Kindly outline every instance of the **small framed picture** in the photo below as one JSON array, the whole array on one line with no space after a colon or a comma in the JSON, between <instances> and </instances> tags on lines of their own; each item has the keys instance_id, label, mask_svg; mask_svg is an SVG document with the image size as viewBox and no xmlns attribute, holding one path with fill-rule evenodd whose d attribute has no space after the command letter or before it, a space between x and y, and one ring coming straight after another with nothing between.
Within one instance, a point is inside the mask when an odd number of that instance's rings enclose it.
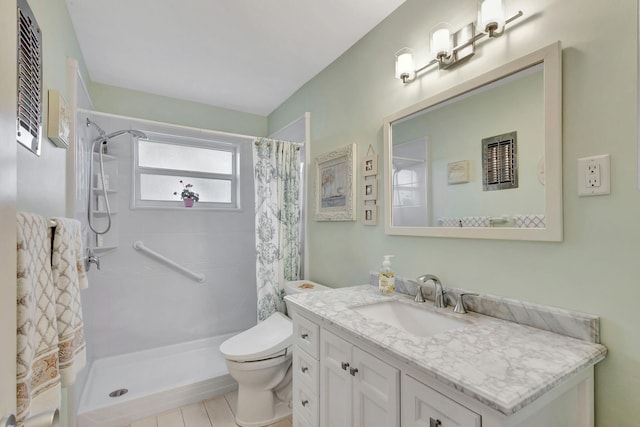
<instances>
[{"instance_id":1,"label":"small framed picture","mask_svg":"<svg viewBox=\"0 0 640 427\"><path fill-rule=\"evenodd\" d=\"M464 160L462 161L453 162L447 164L447 179L449 185L465 183L469 182L469 160Z\"/></svg>"},{"instance_id":2,"label":"small framed picture","mask_svg":"<svg viewBox=\"0 0 640 427\"><path fill-rule=\"evenodd\" d=\"M315 194L315 209L314 220L319 221L355 221L357 209L356 201L357 191L355 175L356 164L356 144L350 144L339 148L333 151L317 156L315 160L316 177Z\"/></svg>"},{"instance_id":3,"label":"small framed picture","mask_svg":"<svg viewBox=\"0 0 640 427\"><path fill-rule=\"evenodd\" d=\"M362 194L363 200L373 200L373 201L377 200L378 189L377 186L377 179L365 179L363 183L363 192Z\"/></svg>"},{"instance_id":4,"label":"small framed picture","mask_svg":"<svg viewBox=\"0 0 640 427\"><path fill-rule=\"evenodd\" d=\"M67 103L58 90L49 89L48 94L48 119L47 136L56 146L67 149L70 140L71 118L71 113Z\"/></svg>"},{"instance_id":5,"label":"small framed picture","mask_svg":"<svg viewBox=\"0 0 640 427\"><path fill-rule=\"evenodd\" d=\"M363 216L363 224L366 225L377 225L377 205L373 204L366 204L364 205Z\"/></svg>"},{"instance_id":6,"label":"small framed picture","mask_svg":"<svg viewBox=\"0 0 640 427\"><path fill-rule=\"evenodd\" d=\"M363 176L377 175L378 169L377 154L372 154L374 155L369 155L363 158Z\"/></svg>"}]
</instances>

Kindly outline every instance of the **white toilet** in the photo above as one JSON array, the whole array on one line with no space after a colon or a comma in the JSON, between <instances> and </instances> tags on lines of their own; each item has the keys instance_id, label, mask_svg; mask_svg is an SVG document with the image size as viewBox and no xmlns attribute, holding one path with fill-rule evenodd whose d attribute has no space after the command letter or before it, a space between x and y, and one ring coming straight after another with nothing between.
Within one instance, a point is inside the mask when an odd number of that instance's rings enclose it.
<instances>
[{"instance_id":1,"label":"white toilet","mask_svg":"<svg viewBox=\"0 0 640 427\"><path fill-rule=\"evenodd\" d=\"M238 400L236 412L236 423L243 427L260 427L277 422L291 414L291 366L293 331L291 320L281 313L274 313L267 319L253 327L230 338L221 344L220 351L225 358L229 373L238 383ZM287 282L285 288L285 295L331 289L308 280Z\"/></svg>"}]
</instances>

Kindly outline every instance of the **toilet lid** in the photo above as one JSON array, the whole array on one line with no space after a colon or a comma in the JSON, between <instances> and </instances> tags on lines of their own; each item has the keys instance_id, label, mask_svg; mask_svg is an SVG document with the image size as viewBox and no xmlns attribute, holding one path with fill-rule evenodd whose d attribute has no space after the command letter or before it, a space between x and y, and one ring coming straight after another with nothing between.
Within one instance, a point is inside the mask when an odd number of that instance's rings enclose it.
<instances>
[{"instance_id":1,"label":"toilet lid","mask_svg":"<svg viewBox=\"0 0 640 427\"><path fill-rule=\"evenodd\" d=\"M220 345L220 351L226 359L240 362L247 361L253 361L263 359L281 351L292 345L292 336L293 332L292 323L290 319L277 311L268 318L255 326L228 339Z\"/></svg>"}]
</instances>

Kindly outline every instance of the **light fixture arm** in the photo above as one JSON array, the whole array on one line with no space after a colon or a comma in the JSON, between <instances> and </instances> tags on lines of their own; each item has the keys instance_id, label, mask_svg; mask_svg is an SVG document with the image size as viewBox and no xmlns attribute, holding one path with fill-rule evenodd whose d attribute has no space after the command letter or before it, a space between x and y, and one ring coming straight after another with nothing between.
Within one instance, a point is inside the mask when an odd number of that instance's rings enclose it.
<instances>
[{"instance_id":1,"label":"light fixture arm","mask_svg":"<svg viewBox=\"0 0 640 427\"><path fill-rule=\"evenodd\" d=\"M507 24L511 23L524 15L522 11L518 11L516 14L505 20L504 26L500 32L496 32L497 25L485 28L485 32L479 32L464 42L453 47L451 55L440 55L433 59L423 66L418 68L412 73L413 77L408 73L404 73L399 76L403 83L405 84L413 81L418 74L426 70L436 64L439 64L439 68L444 69L448 68L473 55L475 48L475 43L485 37L494 38L503 34ZM458 53L469 47L473 47L470 53L468 53L461 57L458 57ZM473 24L468 24L468 26L473 26Z\"/></svg>"}]
</instances>

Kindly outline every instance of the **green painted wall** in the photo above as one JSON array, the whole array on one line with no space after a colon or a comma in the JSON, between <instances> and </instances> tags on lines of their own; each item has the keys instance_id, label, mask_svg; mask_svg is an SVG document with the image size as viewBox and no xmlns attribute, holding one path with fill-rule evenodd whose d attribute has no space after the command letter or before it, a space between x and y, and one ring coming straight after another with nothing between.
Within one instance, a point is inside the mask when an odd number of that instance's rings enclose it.
<instances>
[{"instance_id":1,"label":"green painted wall","mask_svg":"<svg viewBox=\"0 0 640 427\"><path fill-rule=\"evenodd\" d=\"M108 113L198 128L258 136L267 136L267 117L186 101L92 82L90 86L90 91L95 110Z\"/></svg>"},{"instance_id":2,"label":"green painted wall","mask_svg":"<svg viewBox=\"0 0 640 427\"><path fill-rule=\"evenodd\" d=\"M384 217L381 208L377 227L363 226L361 221L339 223L309 221L310 279L340 287L368 282L368 271L377 270L384 254L395 254L394 265L397 274L410 277L425 273L437 274L446 286L452 286L601 315L602 342L611 350L607 358L596 368L596 409L597 427L640 425L640 373L640 332L637 306L640 296L638 260L640 241L640 194L636 188L637 130L637 30L635 1L586 2L579 0L506 1L508 13L521 9L527 14L502 37L479 46L475 58L452 71L431 71L405 87L394 76L394 52L404 46L425 51L430 28L445 19L456 29L475 18L475 0L458 0L454 11L449 0L410 0L273 112L269 118L270 132L281 127L308 110L311 114L311 158L349 143L357 143L359 160L364 156L370 143L381 157L383 140L382 125L384 117L505 62L560 40L563 47L563 148L564 242L552 243L387 236L384 232ZM581 199L577 197L577 158L607 153L612 157L612 195Z\"/></svg>"},{"instance_id":3,"label":"green painted wall","mask_svg":"<svg viewBox=\"0 0 640 427\"><path fill-rule=\"evenodd\" d=\"M87 74L73 27L64 0L29 0L29 4L42 31L43 63L43 111L44 115L42 149L41 156L36 156L21 146L17 149L17 179L18 183L17 204L19 210L35 212L49 216L65 216L66 180L66 164L67 150L56 147L46 136L48 117L48 89L58 89L65 99L69 99L69 88L67 88L67 57L78 59L81 71L86 78ZM15 75L11 77L15 82Z\"/></svg>"}]
</instances>

